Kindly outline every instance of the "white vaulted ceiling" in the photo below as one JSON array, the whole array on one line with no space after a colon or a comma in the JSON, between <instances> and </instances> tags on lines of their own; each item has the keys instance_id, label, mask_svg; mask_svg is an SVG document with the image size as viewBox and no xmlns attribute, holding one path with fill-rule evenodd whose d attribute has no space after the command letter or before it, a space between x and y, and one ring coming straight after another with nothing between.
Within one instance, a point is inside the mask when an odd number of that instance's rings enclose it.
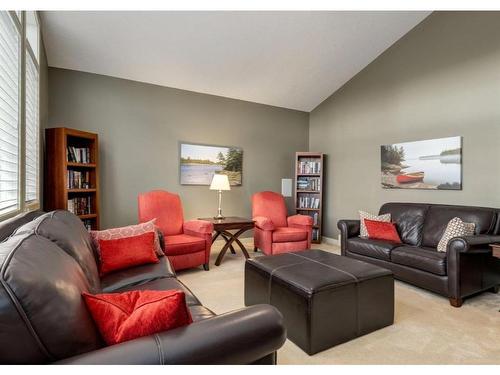
<instances>
[{"instance_id":1,"label":"white vaulted ceiling","mask_svg":"<svg viewBox=\"0 0 500 375\"><path fill-rule=\"evenodd\" d=\"M344 12L340 11L322 12L227 12L121 11L50 11L42 12L43 32L49 66L101 74L187 90L305 111L310 111L360 71L385 50L425 18L431 12Z\"/></svg>"}]
</instances>

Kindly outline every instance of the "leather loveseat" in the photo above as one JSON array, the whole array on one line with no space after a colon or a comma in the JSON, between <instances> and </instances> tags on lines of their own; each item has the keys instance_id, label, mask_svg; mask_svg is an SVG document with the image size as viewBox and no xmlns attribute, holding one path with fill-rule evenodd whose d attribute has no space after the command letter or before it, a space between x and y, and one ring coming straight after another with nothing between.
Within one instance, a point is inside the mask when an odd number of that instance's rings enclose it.
<instances>
[{"instance_id":1,"label":"leather loveseat","mask_svg":"<svg viewBox=\"0 0 500 375\"><path fill-rule=\"evenodd\" d=\"M390 213L403 243L399 244L384 241L374 240L359 237L360 227L360 220L340 220L337 225L341 232L341 251L343 255L378 265L393 271L395 278L435 292L448 297L452 306L461 307L464 298L488 290L497 292L500 283L499 260L493 257L489 244L500 241L500 210L492 208L428 204L403 203L386 203L380 209L380 214ZM459 216L463 221L476 223L475 236L456 237L449 242L446 252L438 252L436 248L450 220Z\"/></svg>"},{"instance_id":2,"label":"leather loveseat","mask_svg":"<svg viewBox=\"0 0 500 375\"><path fill-rule=\"evenodd\" d=\"M0 299L0 364L41 364L48 363L81 364L273 364L276 360L276 352L284 343L286 336L281 314L271 305L259 305L216 316L213 312L203 306L193 293L177 279L167 257L161 257L158 264L140 266L115 272L100 279L88 232L78 218L66 211L23 215L0 225ZM175 289L183 290L194 322L187 326L111 346L105 347L81 296L82 292L97 293L109 293L144 289L162 290Z\"/></svg>"}]
</instances>

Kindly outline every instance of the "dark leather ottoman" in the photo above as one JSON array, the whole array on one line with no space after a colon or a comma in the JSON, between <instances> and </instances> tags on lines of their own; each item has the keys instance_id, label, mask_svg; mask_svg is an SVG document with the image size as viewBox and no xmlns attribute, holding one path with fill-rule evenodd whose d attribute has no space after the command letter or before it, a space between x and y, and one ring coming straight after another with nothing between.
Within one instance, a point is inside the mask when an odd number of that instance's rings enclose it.
<instances>
[{"instance_id":1,"label":"dark leather ottoman","mask_svg":"<svg viewBox=\"0 0 500 375\"><path fill-rule=\"evenodd\" d=\"M247 260L245 266L245 302L246 306L264 303L268 303L274 306L283 314L288 338L310 355L392 324L394 320L394 284L392 271L364 262L320 250L307 250L299 252L260 257Z\"/></svg>"}]
</instances>

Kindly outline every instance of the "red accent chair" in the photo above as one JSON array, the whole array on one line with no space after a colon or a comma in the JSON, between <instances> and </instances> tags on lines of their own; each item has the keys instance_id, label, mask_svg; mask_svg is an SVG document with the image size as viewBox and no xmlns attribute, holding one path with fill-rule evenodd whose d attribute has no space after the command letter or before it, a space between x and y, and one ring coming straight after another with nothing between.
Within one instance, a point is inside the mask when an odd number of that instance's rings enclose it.
<instances>
[{"instance_id":1,"label":"red accent chair","mask_svg":"<svg viewBox=\"0 0 500 375\"><path fill-rule=\"evenodd\" d=\"M255 222L254 235L254 240L255 252L258 248L267 255L298 251L311 248L312 228L313 221L311 217L306 215L294 215L287 218L287 211L284 199L282 195L274 192L266 191L257 193L252 196L252 215Z\"/></svg>"},{"instance_id":2,"label":"red accent chair","mask_svg":"<svg viewBox=\"0 0 500 375\"><path fill-rule=\"evenodd\" d=\"M139 222L146 222L156 218L156 225L163 235L165 247L164 251L175 270L197 267L203 265L205 270L209 270L209 260L212 241L213 224L207 221L197 220L184 221L182 205L179 195L159 190L139 194L138 203Z\"/></svg>"}]
</instances>

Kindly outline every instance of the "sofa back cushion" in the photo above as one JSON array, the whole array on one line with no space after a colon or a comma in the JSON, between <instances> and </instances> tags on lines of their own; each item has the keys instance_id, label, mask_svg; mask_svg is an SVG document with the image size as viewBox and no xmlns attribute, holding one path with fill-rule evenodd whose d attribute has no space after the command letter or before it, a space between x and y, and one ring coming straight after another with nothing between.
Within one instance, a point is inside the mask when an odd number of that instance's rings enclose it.
<instances>
[{"instance_id":1,"label":"sofa back cushion","mask_svg":"<svg viewBox=\"0 0 500 375\"><path fill-rule=\"evenodd\" d=\"M497 218L497 210L493 208L489 208L466 206L430 205L424 224L423 233L423 241L422 245L428 247L436 248L440 240L443 235L450 220L456 217L460 218L462 221L475 224L475 234L489 234L494 232Z\"/></svg>"},{"instance_id":2,"label":"sofa back cushion","mask_svg":"<svg viewBox=\"0 0 500 375\"><path fill-rule=\"evenodd\" d=\"M425 204L407 203L385 203L380 209L379 214L391 214L391 221L395 223L402 242L409 245L416 246L420 246L422 242L424 222L429 205Z\"/></svg>"},{"instance_id":3,"label":"sofa back cushion","mask_svg":"<svg viewBox=\"0 0 500 375\"><path fill-rule=\"evenodd\" d=\"M91 292L91 285L79 264L53 241L32 232L24 231L13 235L0 245L0 363L45 363L97 349L103 345L100 336L82 298L82 292Z\"/></svg>"},{"instance_id":4,"label":"sofa back cushion","mask_svg":"<svg viewBox=\"0 0 500 375\"><path fill-rule=\"evenodd\" d=\"M47 213L20 227L16 230L16 234L29 233L33 231L38 235L48 239L53 242L60 248L76 260L82 269L88 280L92 293L97 293L100 289L100 281L96 259L92 245L90 235L80 219L76 215L64 210L58 210Z\"/></svg>"},{"instance_id":5,"label":"sofa back cushion","mask_svg":"<svg viewBox=\"0 0 500 375\"><path fill-rule=\"evenodd\" d=\"M37 217L43 214L43 211L30 211L28 212L24 212L9 219L5 220L0 223L0 242L4 241L7 238L19 227L31 221Z\"/></svg>"}]
</instances>

